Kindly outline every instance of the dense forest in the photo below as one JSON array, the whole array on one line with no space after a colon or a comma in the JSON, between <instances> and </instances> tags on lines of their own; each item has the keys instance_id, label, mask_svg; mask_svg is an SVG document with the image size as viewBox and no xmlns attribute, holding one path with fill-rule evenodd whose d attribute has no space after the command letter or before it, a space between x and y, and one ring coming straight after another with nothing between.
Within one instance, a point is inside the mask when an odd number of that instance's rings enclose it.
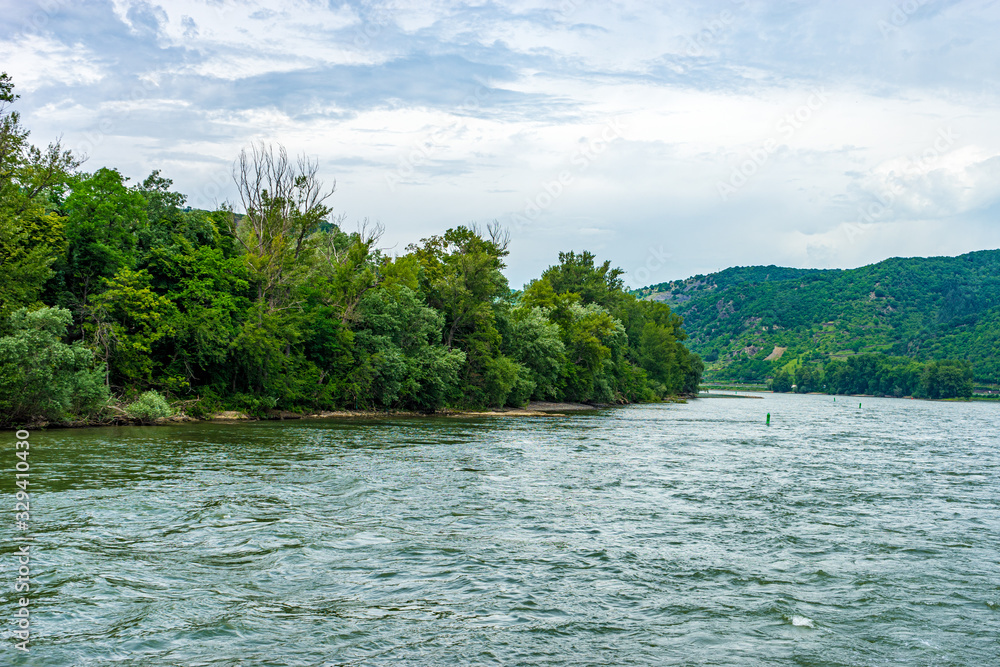
<instances>
[{"instance_id":1,"label":"dense forest","mask_svg":"<svg viewBox=\"0 0 1000 667\"><path fill-rule=\"evenodd\" d=\"M703 363L683 345L682 319L665 304L639 300L624 289L620 271L587 252L568 252L521 291L512 290L503 274L509 239L500 227L460 226L410 245L402 255L390 256L378 248L380 227L368 224L347 232L331 207L332 188L323 188L315 161L290 159L283 148L257 145L240 153L233 166L239 201L215 211L193 210L159 171L134 184L114 168L81 171L81 161L55 143L43 150L31 145L16 109L12 80L0 75L0 422L99 421L118 414L146 420L181 408L195 417L228 408L259 416L285 411L410 409L429 412L445 407L519 406L532 399L604 403L653 400L696 392Z\"/></svg>"},{"instance_id":2,"label":"dense forest","mask_svg":"<svg viewBox=\"0 0 1000 667\"><path fill-rule=\"evenodd\" d=\"M859 394L900 397L909 396L934 399L953 398L970 398L973 392L973 378L971 365L967 362L946 360L921 363L911 359L870 354L849 357L845 360L835 359L824 364L799 361L784 364L774 375L770 383L771 389L776 392L816 392L832 394Z\"/></svg>"},{"instance_id":3,"label":"dense forest","mask_svg":"<svg viewBox=\"0 0 1000 667\"><path fill-rule=\"evenodd\" d=\"M817 385L812 376L844 376L843 368L867 369L865 381L848 382L842 386L883 388L851 392L933 396L950 394L952 389L938 391L911 378L924 374L928 382L942 376L937 369L960 369L980 384L1000 383L1000 250L987 250L954 257L896 258L851 270L811 270L764 266L731 268L717 273L648 287L634 292L638 297L671 304L692 333L689 345L706 360L706 378L756 383L773 377L781 387L789 377L798 386ZM804 374L806 382L795 382L795 373ZM887 374L897 376L888 386Z\"/></svg>"}]
</instances>

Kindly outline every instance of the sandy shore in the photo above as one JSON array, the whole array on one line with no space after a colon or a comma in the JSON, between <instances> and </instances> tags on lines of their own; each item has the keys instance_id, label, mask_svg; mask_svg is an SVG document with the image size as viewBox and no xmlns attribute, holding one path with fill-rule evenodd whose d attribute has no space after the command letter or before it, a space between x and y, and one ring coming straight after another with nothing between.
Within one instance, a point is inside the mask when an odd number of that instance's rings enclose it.
<instances>
[{"instance_id":1,"label":"sandy shore","mask_svg":"<svg viewBox=\"0 0 1000 667\"><path fill-rule=\"evenodd\" d=\"M375 411L325 411L309 414L301 414L276 410L265 419L269 420L321 419L334 418L362 418L374 419L390 417L473 417L496 416L563 416L569 412L592 411L607 406L597 406L579 403L533 401L523 408L501 408L481 410L457 410L445 409L430 414L403 410ZM226 411L214 414L205 421L231 422L255 419L239 411ZM175 417L163 421L181 421Z\"/></svg>"}]
</instances>

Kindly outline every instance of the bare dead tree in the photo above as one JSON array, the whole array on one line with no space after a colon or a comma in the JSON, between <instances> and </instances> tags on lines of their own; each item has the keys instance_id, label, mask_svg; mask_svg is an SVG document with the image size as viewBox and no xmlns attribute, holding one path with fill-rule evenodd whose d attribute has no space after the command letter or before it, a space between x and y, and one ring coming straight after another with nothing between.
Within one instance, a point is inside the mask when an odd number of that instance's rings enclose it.
<instances>
[{"instance_id":1,"label":"bare dead tree","mask_svg":"<svg viewBox=\"0 0 1000 667\"><path fill-rule=\"evenodd\" d=\"M234 165L233 175L239 194L240 204L244 212L241 218L232 215L231 222L233 235L243 247L249 263L259 280L258 299L267 301L272 309L279 308L286 282L300 260L310 238L323 222L327 221L332 210L325 202L334 194L336 183L327 190L318 176L318 163L302 155L292 164L285 148L261 142L241 151Z\"/></svg>"},{"instance_id":2,"label":"bare dead tree","mask_svg":"<svg viewBox=\"0 0 1000 667\"><path fill-rule=\"evenodd\" d=\"M509 246L511 239L510 230L496 220L487 224L487 231L490 239L494 246L500 251L505 253Z\"/></svg>"}]
</instances>

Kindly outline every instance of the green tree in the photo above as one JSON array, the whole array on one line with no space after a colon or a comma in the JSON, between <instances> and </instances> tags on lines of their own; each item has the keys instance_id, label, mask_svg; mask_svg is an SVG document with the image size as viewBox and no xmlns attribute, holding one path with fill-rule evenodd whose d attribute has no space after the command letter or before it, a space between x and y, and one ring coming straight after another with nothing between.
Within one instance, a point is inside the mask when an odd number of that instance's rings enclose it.
<instances>
[{"instance_id":1,"label":"green tree","mask_svg":"<svg viewBox=\"0 0 1000 667\"><path fill-rule=\"evenodd\" d=\"M786 393L792 391L793 377L784 367L775 374L771 382L771 387L772 391L780 393Z\"/></svg>"},{"instance_id":2,"label":"green tree","mask_svg":"<svg viewBox=\"0 0 1000 667\"><path fill-rule=\"evenodd\" d=\"M704 364L681 343L687 337L682 327L683 321L664 304L640 301L623 290L620 269L611 268L609 261L598 265L590 252L559 254L560 263L546 270L540 279L531 282L520 297L523 306L543 308L551 321L560 327L567 357L561 382L567 394L576 400L631 401L696 392Z\"/></svg>"},{"instance_id":3,"label":"green tree","mask_svg":"<svg viewBox=\"0 0 1000 667\"><path fill-rule=\"evenodd\" d=\"M465 352L466 362L462 374L464 388L462 403L471 406L505 404L504 388L512 389L517 382L509 378L510 364L501 359L502 337L497 327L496 313L501 299L509 297L509 287L502 271L507 253L508 238L500 229L491 225L487 228L488 238L476 226L451 228L442 235L423 239L419 245L412 245L408 248L419 263L419 289L427 304L444 315L443 342L447 349L458 348Z\"/></svg>"},{"instance_id":4,"label":"green tree","mask_svg":"<svg viewBox=\"0 0 1000 667\"><path fill-rule=\"evenodd\" d=\"M171 334L156 337L149 344L161 369L156 384L176 394L197 393L208 387L213 395L237 390L236 384L246 373L233 360L234 347L248 315L252 295L245 265L239 257L228 257L222 248L209 245L194 246L184 238L179 238L172 247L154 247L148 256L146 270L150 277L150 290L170 300L171 307L159 302L159 312L163 315L161 331ZM240 391L247 388L240 383Z\"/></svg>"},{"instance_id":5,"label":"green tree","mask_svg":"<svg viewBox=\"0 0 1000 667\"><path fill-rule=\"evenodd\" d=\"M69 345L62 341L72 317L68 310L56 308L44 308L31 312L23 308L10 315L10 335L0 338L0 422L7 424L24 424L37 421L65 421L74 418L86 418L100 411L107 402L109 395L103 381L103 368L95 368L93 353L79 342Z\"/></svg>"},{"instance_id":6,"label":"green tree","mask_svg":"<svg viewBox=\"0 0 1000 667\"><path fill-rule=\"evenodd\" d=\"M664 303L648 302L638 302L641 313L632 319L643 319L636 347L636 356L640 366L645 370L650 379L662 385L661 393L676 395L696 393L704 365L700 358L690 352L682 343L687 337L682 327L684 321Z\"/></svg>"},{"instance_id":7,"label":"green tree","mask_svg":"<svg viewBox=\"0 0 1000 667\"><path fill-rule=\"evenodd\" d=\"M796 391L799 393L807 393L817 391L822 387L822 376L813 363L805 362L799 365L796 371Z\"/></svg>"},{"instance_id":8,"label":"green tree","mask_svg":"<svg viewBox=\"0 0 1000 667\"><path fill-rule=\"evenodd\" d=\"M509 292L508 284L502 273L508 242L498 228L489 227L490 238L485 238L475 226L469 227L461 226L447 231L443 235L423 239L420 245L412 245L407 249L414 254L420 263L420 285L427 303L445 314L444 344L450 347L476 330L478 324L490 319L488 312L492 310L493 301Z\"/></svg>"},{"instance_id":9,"label":"green tree","mask_svg":"<svg viewBox=\"0 0 1000 667\"><path fill-rule=\"evenodd\" d=\"M966 362L944 361L936 361L927 364L921 376L921 385L924 393L927 397L935 399L956 398L956 397L969 398L972 393L972 372L971 365Z\"/></svg>"},{"instance_id":10,"label":"green tree","mask_svg":"<svg viewBox=\"0 0 1000 667\"><path fill-rule=\"evenodd\" d=\"M579 252L559 252L559 264L549 267L542 275L542 279L549 283L557 294L576 293L584 305L595 303L615 314L623 302L629 299L629 295L625 292L622 277L624 271L618 268L612 268L609 260L599 265L595 263L596 257L588 251Z\"/></svg>"},{"instance_id":11,"label":"green tree","mask_svg":"<svg viewBox=\"0 0 1000 667\"><path fill-rule=\"evenodd\" d=\"M119 270L131 270L136 268L137 252L137 238L147 225L146 202L140 193L127 186L127 178L115 169L102 168L94 173L75 176L70 183L72 190L62 206L67 215L66 233L68 245L66 254L56 265L57 274L49 288L56 302L72 310L79 317L92 295L99 293Z\"/></svg>"},{"instance_id":12,"label":"green tree","mask_svg":"<svg viewBox=\"0 0 1000 667\"><path fill-rule=\"evenodd\" d=\"M173 304L166 298L153 292L149 286L149 274L145 271L135 272L123 267L112 279L103 279L103 291L90 297L87 309L87 319L84 328L91 345L108 368L106 383L123 388L133 387L140 383L149 384L153 382L154 361L152 355L152 346L163 337L173 335L174 331L169 323L175 316Z\"/></svg>"},{"instance_id":13,"label":"green tree","mask_svg":"<svg viewBox=\"0 0 1000 667\"><path fill-rule=\"evenodd\" d=\"M52 274L51 266L65 248L64 219L57 211L64 187L72 171L80 164L69 152L63 151L58 142L51 144L44 151L28 144L29 133L21 126L19 113L8 108L18 99L11 80L7 73L0 73L0 324L0 328L7 325L11 311L20 307L37 304L42 289Z\"/></svg>"},{"instance_id":14,"label":"green tree","mask_svg":"<svg viewBox=\"0 0 1000 667\"><path fill-rule=\"evenodd\" d=\"M350 398L360 407L405 407L432 412L459 397L459 375L467 358L463 351L446 348L440 341L444 318L442 314L422 304L414 291L401 284L366 292L359 305L355 336L358 358L349 377Z\"/></svg>"},{"instance_id":15,"label":"green tree","mask_svg":"<svg viewBox=\"0 0 1000 667\"><path fill-rule=\"evenodd\" d=\"M502 331L504 354L521 365L527 372L526 378L531 384L532 389L529 397L538 400L549 400L561 398L562 390L562 376L566 361L566 349L561 337L560 327L549 319L546 309L539 307L529 307L523 305L512 310L503 320L505 325Z\"/></svg>"}]
</instances>

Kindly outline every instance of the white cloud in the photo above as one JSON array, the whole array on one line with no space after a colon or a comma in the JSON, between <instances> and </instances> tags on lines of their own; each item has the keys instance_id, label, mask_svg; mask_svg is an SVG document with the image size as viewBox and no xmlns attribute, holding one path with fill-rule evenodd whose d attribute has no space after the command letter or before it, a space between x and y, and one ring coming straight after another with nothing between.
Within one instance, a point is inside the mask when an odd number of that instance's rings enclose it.
<instances>
[{"instance_id":1,"label":"white cloud","mask_svg":"<svg viewBox=\"0 0 1000 667\"><path fill-rule=\"evenodd\" d=\"M574 179L515 241L511 275L516 285L556 258L557 250L585 245L627 268L647 266L649 244L669 246L673 258L650 280L659 281L736 264L846 265L896 254L972 249L969 244L1000 244L1000 228L984 221L1000 196L1000 93L993 85L1000 17L995 5L957 5L913 15L888 37L877 26L891 7L733 2L679 3L504 0L362 3L265 0L169 1L108 0L54 11L40 33L0 42L35 140L64 134L67 145L90 145L91 162L133 170L136 178L163 167L195 205L211 205L227 188L217 182L241 146L256 138L279 142L318 157L327 180L338 179L337 203L353 217L379 218L399 244L468 220L512 219L566 168ZM623 124L622 137L578 171L572 160L612 118ZM717 186L742 169L752 172L726 201ZM922 156L949 127L957 138L928 161ZM941 245L932 236L947 225L949 242ZM890 185L897 191L887 206L878 202Z\"/></svg>"},{"instance_id":2,"label":"white cloud","mask_svg":"<svg viewBox=\"0 0 1000 667\"><path fill-rule=\"evenodd\" d=\"M98 83L106 73L106 69L102 66L92 50L85 44L78 42L68 44L48 36L30 35L19 35L16 41L0 41L0 53L5 53L1 68L16 77L15 84L21 94L31 93L41 87L56 83L78 86L83 86Z\"/></svg>"},{"instance_id":3,"label":"white cloud","mask_svg":"<svg viewBox=\"0 0 1000 667\"><path fill-rule=\"evenodd\" d=\"M863 187L876 198L883 200L896 216L946 217L972 212L1000 201L1000 152L992 152L978 146L967 146L949 151L951 135L943 129L937 141L944 151L932 146L919 155L893 159L877 165Z\"/></svg>"}]
</instances>

